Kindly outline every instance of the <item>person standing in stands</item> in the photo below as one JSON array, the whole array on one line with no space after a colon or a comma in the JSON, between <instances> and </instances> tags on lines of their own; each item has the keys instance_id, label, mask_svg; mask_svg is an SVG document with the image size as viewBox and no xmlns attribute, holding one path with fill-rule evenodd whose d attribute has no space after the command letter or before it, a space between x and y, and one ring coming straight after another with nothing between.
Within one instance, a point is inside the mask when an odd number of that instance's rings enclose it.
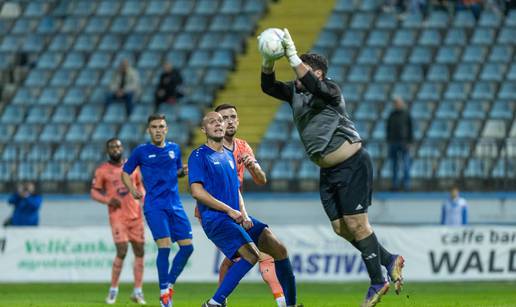
<instances>
[{"instance_id":1,"label":"person standing in stands","mask_svg":"<svg viewBox=\"0 0 516 307\"><path fill-rule=\"evenodd\" d=\"M155 92L155 102L156 110L160 104L165 102L173 104L177 102L177 99L182 98L183 94L179 91L178 87L182 84L183 81L182 76L179 70L173 67L173 65L169 63L165 63L163 67L163 71L160 76L160 80Z\"/></svg>"},{"instance_id":2,"label":"person standing in stands","mask_svg":"<svg viewBox=\"0 0 516 307\"><path fill-rule=\"evenodd\" d=\"M452 226L460 226L468 224L468 204L464 198L460 197L460 193L458 185L454 185L451 189L449 198L445 200L442 206L441 215L441 225Z\"/></svg>"},{"instance_id":3,"label":"person standing in stands","mask_svg":"<svg viewBox=\"0 0 516 307\"><path fill-rule=\"evenodd\" d=\"M35 192L35 184L32 182L23 182L17 185L17 191L10 196L8 200L8 204L12 205L14 208L12 215L4 222L4 226L39 226L39 213L42 203L42 196Z\"/></svg>"},{"instance_id":4,"label":"person standing in stands","mask_svg":"<svg viewBox=\"0 0 516 307\"><path fill-rule=\"evenodd\" d=\"M128 248L128 244L130 241L135 258L133 267L134 275L134 290L130 300L142 305L146 304L143 293L142 288L144 265L144 225L140 201L132 198L129 192L120 179L124 162L123 155L123 146L121 142L118 138L112 138L106 141L106 150L109 157L108 161L103 163L96 169L91 188L90 193L91 198L102 204L107 206L109 214L109 220L113 238L116 248L116 256L112 265L112 269L111 286L106 301L107 304L115 304L119 290L118 286L123 264ZM143 195L144 191L140 173L137 170L130 178L140 193Z\"/></svg>"},{"instance_id":5,"label":"person standing in stands","mask_svg":"<svg viewBox=\"0 0 516 307\"><path fill-rule=\"evenodd\" d=\"M410 114L406 108L404 101L399 97L394 98L394 109L390 114L387 121L386 130L387 141L389 146L389 159L391 160L392 172L392 190L398 190L400 187L398 177L398 164L401 158L403 170L403 190L409 190L410 186L410 168L411 162L409 150L413 140L413 129L412 120Z\"/></svg>"},{"instance_id":6,"label":"person standing in stands","mask_svg":"<svg viewBox=\"0 0 516 307\"><path fill-rule=\"evenodd\" d=\"M108 107L111 103L118 102L124 102L127 116L131 114L133 106L133 101L135 97L140 91L140 80L138 72L132 67L130 65L127 59L124 59L121 63L117 71L113 75L109 86L110 92L107 97L106 104Z\"/></svg>"}]
</instances>

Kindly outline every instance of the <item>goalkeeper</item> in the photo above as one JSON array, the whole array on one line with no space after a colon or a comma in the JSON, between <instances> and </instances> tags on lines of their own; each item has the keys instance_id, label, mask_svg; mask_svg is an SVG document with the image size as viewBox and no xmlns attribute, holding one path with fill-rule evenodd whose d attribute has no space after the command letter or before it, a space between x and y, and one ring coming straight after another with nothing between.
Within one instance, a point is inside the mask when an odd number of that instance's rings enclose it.
<instances>
[{"instance_id":1,"label":"goalkeeper","mask_svg":"<svg viewBox=\"0 0 516 307\"><path fill-rule=\"evenodd\" d=\"M296 79L285 83L276 80L274 72L274 61L265 57L262 62L261 85L262 91L271 96L289 103L293 112L293 119L307 154L313 162L320 167L320 196L325 211L336 234L348 241L361 252L371 283L362 306L375 306L390 287L384 278L381 265L385 266L398 294L402 285L402 270L404 263L403 257L391 254L379 243L368 220L367 210L371 203L373 179L372 161L368 153L362 146L362 140L346 112L345 103L338 85L326 77L328 66L327 59L318 54L310 53L298 56L295 45L287 29L284 29L285 34L282 41L286 56L296 75Z\"/></svg>"}]
</instances>

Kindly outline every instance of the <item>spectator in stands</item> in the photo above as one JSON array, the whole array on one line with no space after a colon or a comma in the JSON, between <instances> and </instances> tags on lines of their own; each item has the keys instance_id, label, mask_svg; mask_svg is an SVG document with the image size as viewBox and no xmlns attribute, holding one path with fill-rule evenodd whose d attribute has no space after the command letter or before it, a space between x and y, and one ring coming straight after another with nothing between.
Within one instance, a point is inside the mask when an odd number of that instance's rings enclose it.
<instances>
[{"instance_id":1,"label":"spectator in stands","mask_svg":"<svg viewBox=\"0 0 516 307\"><path fill-rule=\"evenodd\" d=\"M386 130L387 141L389 145L389 155L392 165L392 189L397 190L400 188L398 180L398 163L400 159L402 160L403 172L403 189L408 191L410 184L410 154L409 152L410 146L413 141L412 120L410 114L406 108L404 101L399 97L394 98L394 109L390 114L387 121Z\"/></svg>"},{"instance_id":2,"label":"spectator in stands","mask_svg":"<svg viewBox=\"0 0 516 307\"><path fill-rule=\"evenodd\" d=\"M180 98L184 96L178 88L182 84L183 80L181 74L179 70L173 67L173 65L169 63L165 63L163 67L163 71L160 76L160 80L155 92L155 104L157 109L160 104L165 102L174 104Z\"/></svg>"},{"instance_id":3,"label":"spectator in stands","mask_svg":"<svg viewBox=\"0 0 516 307\"><path fill-rule=\"evenodd\" d=\"M126 111L128 117L131 114L133 106L133 100L140 90L140 85L139 74L134 68L130 66L128 60L124 59L121 63L116 73L114 74L110 83L110 92L107 99L106 104L109 105L116 101L121 101L125 103Z\"/></svg>"},{"instance_id":4,"label":"spectator in stands","mask_svg":"<svg viewBox=\"0 0 516 307\"><path fill-rule=\"evenodd\" d=\"M19 184L18 184L16 193L14 193L8 198L8 203L14 207L13 213L9 219L4 222L4 226L37 226L39 223L39 212L41 207L42 201L41 195L37 194L35 190L35 186L33 182L24 182Z\"/></svg>"},{"instance_id":5,"label":"spectator in stands","mask_svg":"<svg viewBox=\"0 0 516 307\"><path fill-rule=\"evenodd\" d=\"M505 4L505 14L508 15L511 10L516 10L516 0L504 0Z\"/></svg>"},{"instance_id":6,"label":"spectator in stands","mask_svg":"<svg viewBox=\"0 0 516 307\"><path fill-rule=\"evenodd\" d=\"M445 200L442 206L441 221L442 225L452 226L456 226L467 225L468 221L468 204L464 198L460 197L459 193L459 189L458 185L453 185L450 191L450 195L449 199Z\"/></svg>"}]
</instances>

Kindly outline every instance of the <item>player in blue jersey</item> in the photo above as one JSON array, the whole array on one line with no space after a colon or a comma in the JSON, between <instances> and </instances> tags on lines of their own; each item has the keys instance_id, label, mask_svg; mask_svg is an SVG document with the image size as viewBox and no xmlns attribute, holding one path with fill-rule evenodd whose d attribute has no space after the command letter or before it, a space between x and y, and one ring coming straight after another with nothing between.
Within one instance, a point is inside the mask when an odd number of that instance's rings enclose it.
<instances>
[{"instance_id":1,"label":"player in blue jersey","mask_svg":"<svg viewBox=\"0 0 516 307\"><path fill-rule=\"evenodd\" d=\"M144 213L146 220L158 247L158 253L156 262L160 289L160 302L162 307L172 307L173 287L193 251L191 226L180 200L178 190L178 178L187 175L188 167L182 164L180 148L176 143L165 141L168 130L165 116L161 114L155 114L148 117L148 132L151 138L151 142L138 146L133 152L123 167L122 180L135 199L140 199L142 196L134 186L129 176L138 166L140 168L146 192L144 203ZM169 255L172 242L177 242L180 248L173 260L172 266L169 265Z\"/></svg>"},{"instance_id":2,"label":"player in blue jersey","mask_svg":"<svg viewBox=\"0 0 516 307\"><path fill-rule=\"evenodd\" d=\"M202 226L207 236L227 257L235 262L229 269L213 297L201 306L206 307L222 306L225 300L236 287L245 274L256 264L259 258L259 249L275 258L275 266L279 281L284 291L288 306L296 306L296 294L295 279L285 246L276 238L267 225L249 216L246 211L244 202L239 190L239 182L236 169L236 163L232 153L223 147L226 124L221 115L216 112L209 112L203 119L201 128L207 138L207 142L192 152L188 160L189 180L192 196L196 199L201 217Z\"/></svg>"}]
</instances>

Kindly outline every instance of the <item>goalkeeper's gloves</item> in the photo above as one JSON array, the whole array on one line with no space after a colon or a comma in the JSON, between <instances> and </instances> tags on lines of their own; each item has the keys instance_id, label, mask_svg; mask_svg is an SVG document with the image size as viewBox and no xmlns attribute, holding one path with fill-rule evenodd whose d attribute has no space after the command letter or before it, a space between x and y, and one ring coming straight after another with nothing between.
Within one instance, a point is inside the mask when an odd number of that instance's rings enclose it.
<instances>
[{"instance_id":1,"label":"goalkeeper's gloves","mask_svg":"<svg viewBox=\"0 0 516 307\"><path fill-rule=\"evenodd\" d=\"M287 28L286 28L282 31L284 31L284 36L282 40L282 44L284 48L285 52L285 55L288 59L291 67L296 67L302 63L302 61L297 54L296 48L294 43Z\"/></svg>"}]
</instances>

